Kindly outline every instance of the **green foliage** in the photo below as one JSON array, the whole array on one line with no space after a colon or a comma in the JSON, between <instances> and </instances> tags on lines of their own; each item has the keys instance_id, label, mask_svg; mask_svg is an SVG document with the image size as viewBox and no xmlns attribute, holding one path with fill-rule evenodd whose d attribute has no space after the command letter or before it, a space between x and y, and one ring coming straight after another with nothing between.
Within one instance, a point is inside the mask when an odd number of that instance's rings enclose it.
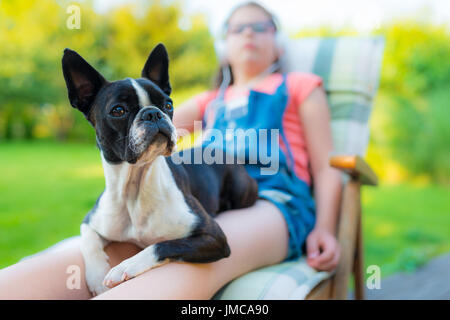
<instances>
[{"instance_id":1,"label":"green foliage","mask_svg":"<svg viewBox=\"0 0 450 320\"><path fill-rule=\"evenodd\" d=\"M383 66L380 91L388 98L386 105L376 105L377 111L389 114L380 128L389 131L390 136L387 141L390 154L415 175L427 175L434 181L447 184L450 180L450 147L450 127L449 123L450 111L448 107L450 100L450 34L447 27L443 26L424 25L411 21L405 21L384 27L380 32L385 35L387 40Z\"/></svg>"},{"instance_id":2,"label":"green foliage","mask_svg":"<svg viewBox=\"0 0 450 320\"><path fill-rule=\"evenodd\" d=\"M417 174L429 174L435 182L446 183L450 182L450 151L448 147L450 143L450 127L449 123L450 115L450 110L448 107L450 100L450 93L449 89L442 86L437 86L436 89L423 93L422 97L418 97L413 100L409 100L401 96L392 95L391 106L391 117L386 125L393 127L390 143L392 148L392 152L404 165Z\"/></svg>"},{"instance_id":3,"label":"green foliage","mask_svg":"<svg viewBox=\"0 0 450 320\"><path fill-rule=\"evenodd\" d=\"M0 8L0 97L0 139L53 137L60 140L71 139L81 140L92 139L92 130L69 105L64 81L61 70L61 59L64 48L68 47L78 52L105 76L108 80L115 80L127 77L138 77L151 49L159 42L163 42L167 47L171 61L170 76L174 92L192 87L207 86L212 76L216 62L213 46L213 41L202 16L192 16L190 29L183 29L178 25L182 14L182 7L176 2L153 1L147 5L135 6L120 6L104 14L99 14L93 10L92 1L77 3L81 11L81 29L69 29L66 24L70 15L66 11L69 5L74 3L67 1L33 0L31 1L2 1Z\"/></svg>"}]
</instances>

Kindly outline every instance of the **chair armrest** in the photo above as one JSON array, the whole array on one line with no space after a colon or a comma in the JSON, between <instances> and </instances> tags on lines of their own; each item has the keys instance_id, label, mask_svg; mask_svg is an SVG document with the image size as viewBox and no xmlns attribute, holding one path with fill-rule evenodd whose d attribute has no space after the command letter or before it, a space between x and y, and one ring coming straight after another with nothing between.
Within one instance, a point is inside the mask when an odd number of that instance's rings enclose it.
<instances>
[{"instance_id":1,"label":"chair armrest","mask_svg":"<svg viewBox=\"0 0 450 320\"><path fill-rule=\"evenodd\" d=\"M378 180L377 176L371 168L360 156L356 155L338 155L330 157L329 164L333 167L337 169L341 170L349 174L353 178L360 180L362 184L371 185L378 185Z\"/></svg>"}]
</instances>

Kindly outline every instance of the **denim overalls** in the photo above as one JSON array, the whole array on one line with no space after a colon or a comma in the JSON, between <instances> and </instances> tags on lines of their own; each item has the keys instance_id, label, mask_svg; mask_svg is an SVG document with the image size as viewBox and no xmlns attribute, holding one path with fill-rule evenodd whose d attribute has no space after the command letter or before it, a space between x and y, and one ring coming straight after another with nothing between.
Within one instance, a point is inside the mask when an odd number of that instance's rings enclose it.
<instances>
[{"instance_id":1,"label":"denim overalls","mask_svg":"<svg viewBox=\"0 0 450 320\"><path fill-rule=\"evenodd\" d=\"M202 147L214 145L221 147L226 147L225 152L230 152L230 141L234 138L229 134L231 129L256 129L257 133L261 132L266 134L262 136L248 134L248 142L238 148L234 142L234 152L241 160L245 161L244 165L248 173L257 181L259 190L259 198L269 200L277 206L285 218L289 232L289 246L286 261L292 260L300 256L303 252L306 237L313 228L315 223L315 203L312 197L310 187L302 180L297 177L294 172L294 160L283 131L282 122L282 117L287 106L288 98L286 82L286 75L283 75L283 81L274 94L268 94L261 92L250 90L248 102L239 107L230 108L225 105L224 98L224 90L220 90L218 96L207 108L204 117L204 124L207 124L207 128L222 131L223 141L218 141L216 136L213 141L207 138L202 141ZM268 154L278 161L277 171L272 174L262 174L262 170L269 167L267 160L260 157L264 154ZM285 152L279 146L279 137L283 140ZM256 154L256 162L249 159ZM274 131L269 129L279 129ZM277 140L275 145L272 143Z\"/></svg>"}]
</instances>

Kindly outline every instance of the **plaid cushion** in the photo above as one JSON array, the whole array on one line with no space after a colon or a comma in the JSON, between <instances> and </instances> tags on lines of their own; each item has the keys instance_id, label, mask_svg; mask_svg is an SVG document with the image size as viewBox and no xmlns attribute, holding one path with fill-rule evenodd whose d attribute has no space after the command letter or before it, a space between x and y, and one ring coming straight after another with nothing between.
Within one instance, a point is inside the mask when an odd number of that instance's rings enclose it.
<instances>
[{"instance_id":1,"label":"plaid cushion","mask_svg":"<svg viewBox=\"0 0 450 320\"><path fill-rule=\"evenodd\" d=\"M385 41L383 37L345 37L303 38L290 41L286 51L285 64L288 71L295 71L310 72L321 76L324 82L324 87L327 93L330 108L332 133L334 142L335 154L355 154L364 156L369 138L369 129L368 122L371 112L373 99L376 94L378 87L381 63Z\"/></svg>"},{"instance_id":2,"label":"plaid cushion","mask_svg":"<svg viewBox=\"0 0 450 320\"><path fill-rule=\"evenodd\" d=\"M324 279L328 278L330 274L327 272L317 272L306 263L305 257L301 257L296 260L275 265L258 269L249 273L245 274L229 283L218 291L212 299L217 300L289 300L289 299L298 300L304 299L309 292L319 283Z\"/></svg>"},{"instance_id":3,"label":"plaid cushion","mask_svg":"<svg viewBox=\"0 0 450 320\"><path fill-rule=\"evenodd\" d=\"M355 154L364 156L369 138L369 129L368 122L371 112L373 99L378 88L379 76L383 51L385 42L383 37L343 37L331 38L305 38L290 40L286 50L284 63L287 71L311 72L322 77L330 108L331 124L335 154ZM225 286L215 295L213 299L304 299L311 290L321 281L331 275L325 272L318 272L308 266L304 256L295 261L286 262L252 271L234 280ZM344 180L348 177L343 176Z\"/></svg>"}]
</instances>

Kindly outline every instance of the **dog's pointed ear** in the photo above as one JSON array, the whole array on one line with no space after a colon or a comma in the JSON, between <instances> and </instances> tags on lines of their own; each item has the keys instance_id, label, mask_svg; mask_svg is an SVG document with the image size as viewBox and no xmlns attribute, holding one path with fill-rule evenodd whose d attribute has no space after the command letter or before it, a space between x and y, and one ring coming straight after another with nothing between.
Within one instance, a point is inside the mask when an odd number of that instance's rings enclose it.
<instances>
[{"instance_id":1,"label":"dog's pointed ear","mask_svg":"<svg viewBox=\"0 0 450 320\"><path fill-rule=\"evenodd\" d=\"M169 81L168 66L169 60L167 51L165 47L162 43L159 43L152 51L149 56L142 71L141 76L150 80L160 87L165 94L170 95L171 91L171 87Z\"/></svg>"},{"instance_id":2,"label":"dog's pointed ear","mask_svg":"<svg viewBox=\"0 0 450 320\"><path fill-rule=\"evenodd\" d=\"M68 91L68 94L71 105L75 108L79 109L85 116L89 120L88 116L92 106L92 104L97 94L103 85L107 82L101 74L97 71L78 54L74 51L66 48L63 55L62 64L63 73Z\"/></svg>"}]
</instances>

